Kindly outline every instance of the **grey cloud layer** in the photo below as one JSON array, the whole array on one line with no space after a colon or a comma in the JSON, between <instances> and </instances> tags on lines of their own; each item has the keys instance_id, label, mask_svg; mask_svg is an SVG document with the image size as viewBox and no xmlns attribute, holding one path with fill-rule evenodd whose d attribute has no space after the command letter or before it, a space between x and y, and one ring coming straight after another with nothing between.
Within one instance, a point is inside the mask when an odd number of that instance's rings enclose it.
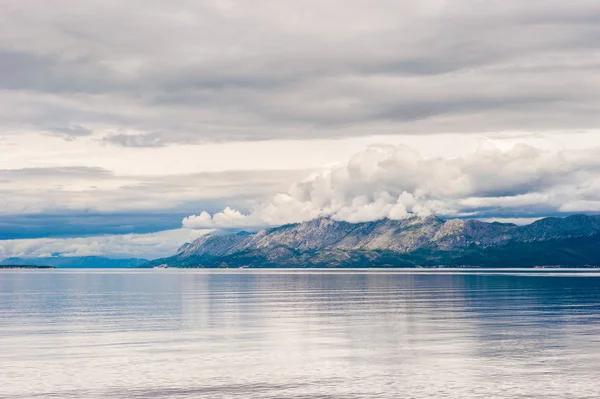
<instances>
[{"instance_id":1,"label":"grey cloud layer","mask_svg":"<svg viewBox=\"0 0 600 399\"><path fill-rule=\"evenodd\" d=\"M71 167L60 168L36 168L12 170L0 170L0 215L90 211L95 212L107 212L148 211L181 209L196 203L222 203L222 201L231 201L242 207L250 205L249 199L260 198L287 188L292 181L306 175L307 171L300 170L286 171L236 171L164 176L120 176L101 168Z\"/></svg>"},{"instance_id":2,"label":"grey cloud layer","mask_svg":"<svg viewBox=\"0 0 600 399\"><path fill-rule=\"evenodd\" d=\"M594 128L600 123L600 79L597 74L600 61L600 5L595 1L482 1L476 0L400 2L394 1L181 1L167 2L132 0L127 2L62 0L53 2L0 0L3 12L0 18L0 127L8 133L34 129L74 136L98 134L108 143L127 146L149 146L208 141L324 137L406 132L420 133L453 131L464 132L487 130L543 130Z\"/></svg>"}]
</instances>

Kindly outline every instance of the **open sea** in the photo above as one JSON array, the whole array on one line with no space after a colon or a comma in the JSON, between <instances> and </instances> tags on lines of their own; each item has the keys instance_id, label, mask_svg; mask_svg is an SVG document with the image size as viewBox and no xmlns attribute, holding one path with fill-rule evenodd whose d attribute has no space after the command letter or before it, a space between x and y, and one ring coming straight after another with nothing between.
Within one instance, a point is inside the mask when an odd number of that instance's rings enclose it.
<instances>
[{"instance_id":1,"label":"open sea","mask_svg":"<svg viewBox=\"0 0 600 399\"><path fill-rule=\"evenodd\" d=\"M495 271L433 270L159 270L0 270L0 399L33 398L495 398L600 398L600 273L592 271L520 270Z\"/></svg>"}]
</instances>

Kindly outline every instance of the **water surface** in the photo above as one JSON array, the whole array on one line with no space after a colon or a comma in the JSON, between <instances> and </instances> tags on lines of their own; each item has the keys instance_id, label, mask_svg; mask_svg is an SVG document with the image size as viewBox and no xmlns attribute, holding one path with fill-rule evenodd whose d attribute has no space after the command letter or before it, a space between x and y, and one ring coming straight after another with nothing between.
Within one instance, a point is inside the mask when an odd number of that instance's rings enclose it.
<instances>
[{"instance_id":1,"label":"water surface","mask_svg":"<svg viewBox=\"0 0 600 399\"><path fill-rule=\"evenodd\" d=\"M588 272L536 272L528 271L486 272L408 271L188 270L0 270L0 397L7 398L462 398L600 398L600 274Z\"/></svg>"}]
</instances>

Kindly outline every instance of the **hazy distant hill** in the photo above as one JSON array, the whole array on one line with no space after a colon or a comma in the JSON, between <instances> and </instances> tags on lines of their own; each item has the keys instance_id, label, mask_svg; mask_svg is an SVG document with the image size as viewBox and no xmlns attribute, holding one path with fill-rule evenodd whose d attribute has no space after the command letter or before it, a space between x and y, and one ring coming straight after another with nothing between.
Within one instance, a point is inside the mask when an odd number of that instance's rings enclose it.
<instances>
[{"instance_id":1,"label":"hazy distant hill","mask_svg":"<svg viewBox=\"0 0 600 399\"><path fill-rule=\"evenodd\" d=\"M384 220L354 224L325 218L250 233L244 232L226 235L207 235L181 247L174 256L150 262L145 267L162 264L181 267L398 267L433 266L530 267L547 265L576 266L600 266L600 216L577 215L564 218L546 218L525 226L500 223L487 223L475 220L445 220L435 217L414 217L402 220Z\"/></svg>"},{"instance_id":2,"label":"hazy distant hill","mask_svg":"<svg viewBox=\"0 0 600 399\"><path fill-rule=\"evenodd\" d=\"M104 257L90 256L84 257L54 257L32 258L7 258L0 262L1 265L31 265L54 266L58 268L133 268L138 267L148 262L146 259L128 258L130 259L113 259Z\"/></svg>"}]
</instances>

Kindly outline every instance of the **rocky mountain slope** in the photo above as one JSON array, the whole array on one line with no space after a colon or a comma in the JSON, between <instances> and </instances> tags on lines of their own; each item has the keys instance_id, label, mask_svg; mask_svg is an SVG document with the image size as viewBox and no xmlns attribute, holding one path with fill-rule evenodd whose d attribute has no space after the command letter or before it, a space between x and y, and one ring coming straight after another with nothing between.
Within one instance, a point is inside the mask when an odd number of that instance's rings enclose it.
<instances>
[{"instance_id":1,"label":"rocky mountain slope","mask_svg":"<svg viewBox=\"0 0 600 399\"><path fill-rule=\"evenodd\" d=\"M526 226L498 223L487 223L475 220L445 220L432 216L424 218L414 217L401 220L383 220L355 224L323 218L303 223L262 230L255 233L240 232L233 234L210 234L183 246L174 256L150 262L146 266L165 264L170 266L189 267L403 267L430 266L531 267L545 265L578 266L600 265L600 216L576 215L564 218L546 218Z\"/></svg>"}]
</instances>

